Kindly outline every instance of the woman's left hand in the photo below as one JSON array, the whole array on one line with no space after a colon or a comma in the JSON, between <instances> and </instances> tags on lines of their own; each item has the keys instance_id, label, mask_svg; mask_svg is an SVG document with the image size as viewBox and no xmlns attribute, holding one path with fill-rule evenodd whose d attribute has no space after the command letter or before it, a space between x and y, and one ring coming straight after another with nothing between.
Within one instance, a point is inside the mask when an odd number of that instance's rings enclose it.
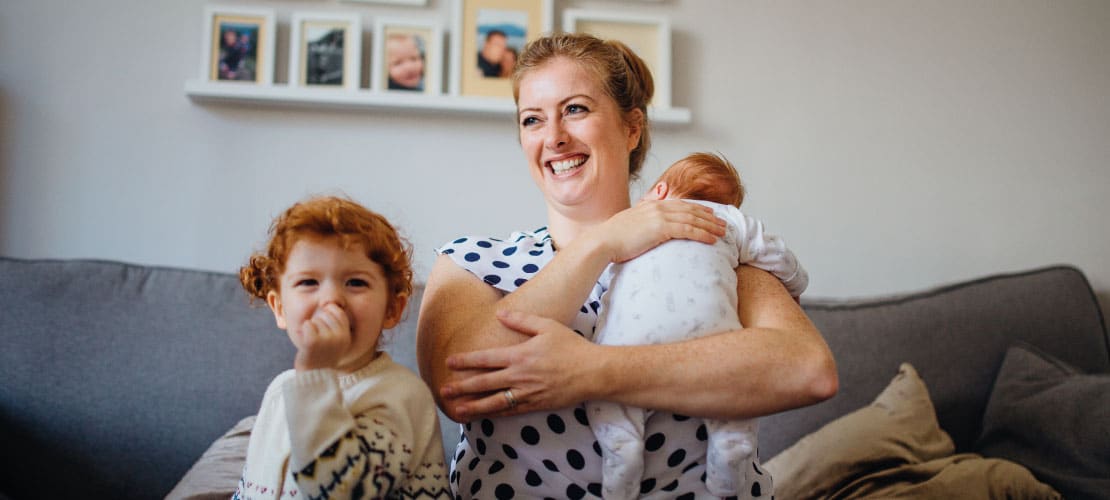
<instances>
[{"instance_id":1,"label":"woman's left hand","mask_svg":"<svg viewBox=\"0 0 1110 500\"><path fill-rule=\"evenodd\" d=\"M460 375L442 387L441 394L444 400L454 404L458 415L462 420L513 415L540 410L568 407L589 399L592 378L585 374L590 365L582 360L598 360L595 350L599 347L559 322L529 313L500 311L496 317L507 327L532 337L520 344L453 355L447 359L448 368Z\"/></svg>"}]
</instances>

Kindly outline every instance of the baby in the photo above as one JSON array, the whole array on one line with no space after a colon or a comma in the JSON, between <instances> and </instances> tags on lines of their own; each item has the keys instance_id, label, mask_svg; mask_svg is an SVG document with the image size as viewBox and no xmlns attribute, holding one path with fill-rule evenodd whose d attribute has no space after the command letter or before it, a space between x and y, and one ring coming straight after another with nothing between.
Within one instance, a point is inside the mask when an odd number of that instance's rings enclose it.
<instances>
[{"instance_id":1,"label":"baby","mask_svg":"<svg viewBox=\"0 0 1110 500\"><path fill-rule=\"evenodd\" d=\"M406 90L419 91L423 90L424 68L425 64L423 52L419 38L415 35L393 33L388 35L386 42L386 62L388 66L388 90Z\"/></svg>"},{"instance_id":2,"label":"baby","mask_svg":"<svg viewBox=\"0 0 1110 500\"><path fill-rule=\"evenodd\" d=\"M249 442L246 463L234 499L337 498L450 498L437 417L431 394L420 378L378 350L382 330L397 326L412 289L409 249L386 219L352 201L334 197L318 197L293 205L272 223L267 252L254 254L240 272L241 284L254 297L263 298L297 350L292 369L279 374L267 388Z\"/></svg>"},{"instance_id":3,"label":"baby","mask_svg":"<svg viewBox=\"0 0 1110 500\"><path fill-rule=\"evenodd\" d=\"M668 343L741 329L737 311L737 277L735 268L744 263L770 272L780 279L790 294L797 299L809 283L807 274L779 237L764 233L763 224L738 211L745 191L735 170L724 157L696 152L669 167L643 199L681 199L711 207L717 216L728 222L727 233L713 245L687 240L670 240L632 260L610 267L611 284L602 301L595 342L608 345L628 345ZM586 403L590 425L601 446L604 466L603 487L604 498L634 498L639 494L644 464L644 428L651 411L604 401ZM708 435L706 485L710 493L723 497L750 495L749 475L758 473L756 419L727 421L706 419ZM770 498L767 483L762 493Z\"/></svg>"}]
</instances>

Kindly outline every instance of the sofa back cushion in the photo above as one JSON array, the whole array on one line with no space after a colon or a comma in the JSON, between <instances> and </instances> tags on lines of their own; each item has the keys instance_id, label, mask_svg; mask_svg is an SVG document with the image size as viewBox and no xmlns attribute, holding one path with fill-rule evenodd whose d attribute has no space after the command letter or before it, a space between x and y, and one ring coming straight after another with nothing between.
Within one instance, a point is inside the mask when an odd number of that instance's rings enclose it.
<instances>
[{"instance_id":1,"label":"sofa back cushion","mask_svg":"<svg viewBox=\"0 0 1110 500\"><path fill-rule=\"evenodd\" d=\"M1058 266L1021 273L993 276L918 293L856 301L826 301L804 302L805 311L827 339L836 359L840 378L839 395L820 404L767 417L760 421L760 456L765 460L839 416L867 405L904 361L916 367L931 393L941 427L952 436L958 452L970 451L979 432L982 417L994 380L1008 347L1017 340L1029 343L1089 373L1110 373L1110 349L1099 306L1086 278L1075 267Z\"/></svg>"},{"instance_id":2,"label":"sofa back cushion","mask_svg":"<svg viewBox=\"0 0 1110 500\"><path fill-rule=\"evenodd\" d=\"M264 389L274 374L291 366L293 350L264 304L252 307L234 275L93 261L23 260L0 258L0 397L0 441L13 459L0 469L0 490L15 498L42 496L44 491L57 498L150 498L164 496L210 443L241 418L256 412Z\"/></svg>"}]
</instances>

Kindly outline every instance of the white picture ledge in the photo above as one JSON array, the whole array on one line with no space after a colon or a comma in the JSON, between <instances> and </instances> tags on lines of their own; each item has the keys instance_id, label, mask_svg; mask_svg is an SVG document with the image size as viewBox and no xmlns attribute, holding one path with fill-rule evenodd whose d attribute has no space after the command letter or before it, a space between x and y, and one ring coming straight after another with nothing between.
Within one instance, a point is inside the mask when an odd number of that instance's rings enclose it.
<instances>
[{"instance_id":1,"label":"white picture ledge","mask_svg":"<svg viewBox=\"0 0 1110 500\"><path fill-rule=\"evenodd\" d=\"M433 95L376 92L371 90L355 90L293 87L288 85L277 84L262 86L231 82L219 82L196 80L188 80L185 84L185 94L196 102L224 102L258 104L262 105L361 110L402 110L451 112L455 113L496 115L510 117L516 111L512 99L469 96ZM686 108L648 108L653 125L682 125L692 123L691 111Z\"/></svg>"}]
</instances>

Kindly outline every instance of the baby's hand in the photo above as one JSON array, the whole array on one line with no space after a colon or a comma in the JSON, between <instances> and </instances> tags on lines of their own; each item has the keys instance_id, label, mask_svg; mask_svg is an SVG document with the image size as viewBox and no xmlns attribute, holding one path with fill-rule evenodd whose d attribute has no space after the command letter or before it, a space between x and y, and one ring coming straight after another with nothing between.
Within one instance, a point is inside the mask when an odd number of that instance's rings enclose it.
<instances>
[{"instance_id":1,"label":"baby's hand","mask_svg":"<svg viewBox=\"0 0 1110 500\"><path fill-rule=\"evenodd\" d=\"M301 327L299 332L293 335L294 343L298 350L295 359L294 366L296 370L301 371L325 368L335 368L350 346L351 340L349 321L346 313L337 304L329 303L316 311L312 318L305 322Z\"/></svg>"}]
</instances>

